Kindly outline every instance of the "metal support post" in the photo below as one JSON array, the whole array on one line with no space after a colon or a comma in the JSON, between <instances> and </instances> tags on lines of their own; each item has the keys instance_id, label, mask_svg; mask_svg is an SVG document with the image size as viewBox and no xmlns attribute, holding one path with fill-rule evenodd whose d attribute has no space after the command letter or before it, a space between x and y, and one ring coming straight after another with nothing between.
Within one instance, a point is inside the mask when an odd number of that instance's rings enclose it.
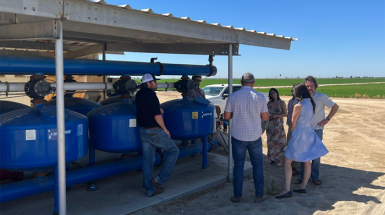
<instances>
[{"instance_id":1,"label":"metal support post","mask_svg":"<svg viewBox=\"0 0 385 215\"><path fill-rule=\"evenodd\" d=\"M229 153L228 162L228 182L232 182L233 180L233 157L232 150L231 133L232 121L230 118L228 126L228 149ZM232 44L229 44L228 59L228 85L229 89L228 96L233 92L233 86L232 88L233 82L233 63L232 48Z\"/></svg>"},{"instance_id":2,"label":"metal support post","mask_svg":"<svg viewBox=\"0 0 385 215\"><path fill-rule=\"evenodd\" d=\"M203 169L207 169L208 165L208 142L207 140L208 136L203 136L202 139L202 167Z\"/></svg>"},{"instance_id":3,"label":"metal support post","mask_svg":"<svg viewBox=\"0 0 385 215\"><path fill-rule=\"evenodd\" d=\"M58 173L58 166L56 166L54 172L54 210L53 215L58 215L59 213L59 190Z\"/></svg>"},{"instance_id":4,"label":"metal support post","mask_svg":"<svg viewBox=\"0 0 385 215\"><path fill-rule=\"evenodd\" d=\"M107 45L105 42L103 45L103 61L107 60L106 59L106 49ZM106 92L107 94L106 90L103 90L103 100L107 99L106 98ZM106 77L106 75L103 75L103 83L106 83L107 82Z\"/></svg>"},{"instance_id":5,"label":"metal support post","mask_svg":"<svg viewBox=\"0 0 385 215\"><path fill-rule=\"evenodd\" d=\"M89 146L89 167L94 166L95 164L95 149L93 147ZM96 183L95 181L92 181L88 182L87 192L88 191L94 191L98 190L98 186L97 188Z\"/></svg>"},{"instance_id":6,"label":"metal support post","mask_svg":"<svg viewBox=\"0 0 385 215\"><path fill-rule=\"evenodd\" d=\"M58 211L60 215L66 215L66 180L65 145L65 129L64 106L64 77L63 44L63 39L62 20L55 20L58 31L58 37L60 38L55 41L55 55L56 77L56 95L57 93L56 100L57 124L58 138L57 154L58 156L58 167L57 165L58 173L58 189L59 207L59 211Z\"/></svg>"}]
</instances>

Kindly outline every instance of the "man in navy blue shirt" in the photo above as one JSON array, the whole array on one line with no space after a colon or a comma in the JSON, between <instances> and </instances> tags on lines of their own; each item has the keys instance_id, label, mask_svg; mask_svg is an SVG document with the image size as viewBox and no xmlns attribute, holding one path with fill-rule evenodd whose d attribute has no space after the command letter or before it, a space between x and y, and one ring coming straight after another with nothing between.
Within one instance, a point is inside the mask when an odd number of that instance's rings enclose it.
<instances>
[{"instance_id":1,"label":"man in navy blue shirt","mask_svg":"<svg viewBox=\"0 0 385 215\"><path fill-rule=\"evenodd\" d=\"M169 179L179 154L179 150L170 137L170 134L165 125L162 117L163 111L160 107L160 104L155 92L157 88L157 84L155 76L152 74L147 73L142 78L142 89L136 94L137 120L138 125L141 127L140 131L140 135L142 143L143 155L143 166L142 170L147 197L151 197L164 192L163 184ZM155 160L155 151L156 147L168 152L160 172L154 179L152 173Z\"/></svg>"}]
</instances>

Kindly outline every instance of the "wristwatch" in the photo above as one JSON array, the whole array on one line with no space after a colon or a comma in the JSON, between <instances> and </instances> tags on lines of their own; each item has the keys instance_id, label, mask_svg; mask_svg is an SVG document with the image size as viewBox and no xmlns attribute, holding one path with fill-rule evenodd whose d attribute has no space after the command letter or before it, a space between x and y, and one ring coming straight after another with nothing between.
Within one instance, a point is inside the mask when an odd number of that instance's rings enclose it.
<instances>
[{"instance_id":1,"label":"wristwatch","mask_svg":"<svg viewBox=\"0 0 385 215\"><path fill-rule=\"evenodd\" d=\"M331 118L327 117L325 119L330 121L330 119Z\"/></svg>"}]
</instances>

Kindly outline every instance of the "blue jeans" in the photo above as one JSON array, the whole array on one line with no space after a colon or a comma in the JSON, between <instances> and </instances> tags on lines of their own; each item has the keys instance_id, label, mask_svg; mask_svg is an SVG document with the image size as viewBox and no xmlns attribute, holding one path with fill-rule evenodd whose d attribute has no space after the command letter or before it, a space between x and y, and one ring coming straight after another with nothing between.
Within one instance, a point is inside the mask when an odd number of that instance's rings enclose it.
<instances>
[{"instance_id":1,"label":"blue jeans","mask_svg":"<svg viewBox=\"0 0 385 215\"><path fill-rule=\"evenodd\" d=\"M143 165L142 169L144 186L147 191L145 195L150 196L156 189L155 185L152 183L153 175L153 168L155 160L155 151L156 147L161 149L167 151L167 155L160 171L160 172L156 178L156 181L162 184L166 182L170 177L174 167L179 154L179 150L169 136L165 133L163 129L146 129L140 128L140 135L142 143L143 155Z\"/></svg>"},{"instance_id":2,"label":"blue jeans","mask_svg":"<svg viewBox=\"0 0 385 215\"><path fill-rule=\"evenodd\" d=\"M320 179L319 175L320 169L320 162L321 158L316 158L318 159L312 160L311 167L311 180L318 180ZM323 137L323 129L318 129L320 130L314 130L314 131L322 141ZM302 162L301 165L301 173L300 178L303 179L304 171L304 166Z\"/></svg>"},{"instance_id":3,"label":"blue jeans","mask_svg":"<svg viewBox=\"0 0 385 215\"><path fill-rule=\"evenodd\" d=\"M254 141L241 141L236 139L232 137L232 148L234 163L234 170L233 175L234 179L233 181L234 197L238 198L242 197L243 184L244 176L244 166L246 155L246 150L250 151L249 152L250 158L253 168L253 172L255 191L255 196L259 197L263 197L264 193L264 178L263 167L262 146L262 142L261 138Z\"/></svg>"}]
</instances>

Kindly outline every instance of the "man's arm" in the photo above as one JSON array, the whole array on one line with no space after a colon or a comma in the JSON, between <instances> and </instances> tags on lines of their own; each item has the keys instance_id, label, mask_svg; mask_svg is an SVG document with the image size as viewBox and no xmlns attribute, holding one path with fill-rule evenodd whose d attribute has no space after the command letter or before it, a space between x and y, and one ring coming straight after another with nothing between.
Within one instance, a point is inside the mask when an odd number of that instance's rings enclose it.
<instances>
[{"instance_id":1,"label":"man's arm","mask_svg":"<svg viewBox=\"0 0 385 215\"><path fill-rule=\"evenodd\" d=\"M260 115L261 119L265 121L267 121L269 119L269 115L268 112L261 112Z\"/></svg>"},{"instance_id":2,"label":"man's arm","mask_svg":"<svg viewBox=\"0 0 385 215\"><path fill-rule=\"evenodd\" d=\"M321 121L318 123L316 124L319 126L324 127L337 112L339 108L339 106L335 103L332 107L330 112L328 116L326 117L329 119L325 119Z\"/></svg>"},{"instance_id":3,"label":"man's arm","mask_svg":"<svg viewBox=\"0 0 385 215\"><path fill-rule=\"evenodd\" d=\"M232 119L232 112L226 112L225 110L224 115L224 120L227 120Z\"/></svg>"},{"instance_id":4,"label":"man's arm","mask_svg":"<svg viewBox=\"0 0 385 215\"><path fill-rule=\"evenodd\" d=\"M166 128L164 124L163 118L162 115L158 115L154 116L154 117L156 121L159 125L164 131L164 132L170 136L170 134L168 130Z\"/></svg>"},{"instance_id":5,"label":"man's arm","mask_svg":"<svg viewBox=\"0 0 385 215\"><path fill-rule=\"evenodd\" d=\"M231 101L232 97L231 95L227 100L226 103L224 115L224 120L227 120L232 119L233 115L232 112L233 110Z\"/></svg>"}]
</instances>

